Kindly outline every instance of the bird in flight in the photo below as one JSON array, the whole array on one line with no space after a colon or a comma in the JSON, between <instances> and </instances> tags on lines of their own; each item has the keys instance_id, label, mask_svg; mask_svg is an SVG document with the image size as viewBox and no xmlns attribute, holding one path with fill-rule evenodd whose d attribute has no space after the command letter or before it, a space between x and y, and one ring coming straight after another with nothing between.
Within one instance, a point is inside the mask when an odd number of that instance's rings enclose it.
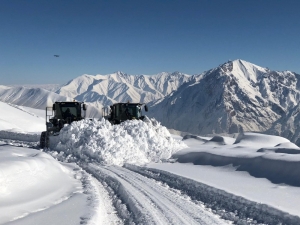
<instances>
[{"instance_id":1,"label":"bird in flight","mask_svg":"<svg viewBox=\"0 0 300 225\"><path fill-rule=\"evenodd\" d=\"M59 57L59 55L54 55L54 57Z\"/></svg>"}]
</instances>

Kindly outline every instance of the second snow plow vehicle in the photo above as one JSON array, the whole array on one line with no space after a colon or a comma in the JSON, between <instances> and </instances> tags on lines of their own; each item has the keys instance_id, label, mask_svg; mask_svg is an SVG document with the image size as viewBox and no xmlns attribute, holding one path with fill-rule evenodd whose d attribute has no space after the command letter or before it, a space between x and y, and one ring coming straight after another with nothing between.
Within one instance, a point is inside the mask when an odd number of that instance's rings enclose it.
<instances>
[{"instance_id":1,"label":"second snow plow vehicle","mask_svg":"<svg viewBox=\"0 0 300 225\"><path fill-rule=\"evenodd\" d=\"M148 111L148 106L142 103L115 103L109 107L103 108L102 113L104 118L109 120L112 124L119 124L124 121L128 120L137 119L144 119L144 115L143 117L142 112L143 105L146 112Z\"/></svg>"},{"instance_id":2,"label":"second snow plow vehicle","mask_svg":"<svg viewBox=\"0 0 300 225\"><path fill-rule=\"evenodd\" d=\"M49 137L52 136L58 135L60 131L64 126L64 124L70 124L74 121L78 121L84 119L85 116L86 106L83 102L55 102L52 107L46 107L46 131L45 131L41 133L40 142L40 147L42 148L49 147Z\"/></svg>"}]
</instances>

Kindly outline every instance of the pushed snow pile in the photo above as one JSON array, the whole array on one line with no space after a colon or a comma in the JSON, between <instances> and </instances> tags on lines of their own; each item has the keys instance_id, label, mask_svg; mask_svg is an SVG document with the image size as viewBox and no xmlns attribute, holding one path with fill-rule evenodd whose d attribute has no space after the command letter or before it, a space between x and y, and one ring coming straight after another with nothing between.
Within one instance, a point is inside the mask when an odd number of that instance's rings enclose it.
<instances>
[{"instance_id":1,"label":"pushed snow pile","mask_svg":"<svg viewBox=\"0 0 300 225\"><path fill-rule=\"evenodd\" d=\"M138 120L126 121L118 125L111 125L110 122L104 119L100 120L85 120L74 122L70 125L63 128L60 133L58 146L56 146L56 150L64 152L70 160L73 156L83 159L87 161L91 161L95 160L104 164L122 165L125 163L137 164L139 165L150 162L158 162L162 160L170 158L172 154L187 146L183 142L173 139L167 129L155 120L146 118L144 121Z\"/></svg>"}]
</instances>

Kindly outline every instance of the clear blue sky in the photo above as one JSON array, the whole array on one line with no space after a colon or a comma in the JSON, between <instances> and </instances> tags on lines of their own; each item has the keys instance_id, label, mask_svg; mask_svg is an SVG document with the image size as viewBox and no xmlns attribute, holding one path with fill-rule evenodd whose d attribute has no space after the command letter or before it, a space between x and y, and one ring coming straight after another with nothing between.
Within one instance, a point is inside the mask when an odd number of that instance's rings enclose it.
<instances>
[{"instance_id":1,"label":"clear blue sky","mask_svg":"<svg viewBox=\"0 0 300 225\"><path fill-rule=\"evenodd\" d=\"M294 0L147 0L29 0L0 0L0 85L19 84L31 84L64 83L83 74L108 74L119 70L129 74L155 74L161 72L171 72L178 71L189 74L198 74L206 70L216 67L228 60L241 59L275 70L289 70L300 73L300 0ZM53 54L60 54L57 59Z\"/></svg>"}]
</instances>

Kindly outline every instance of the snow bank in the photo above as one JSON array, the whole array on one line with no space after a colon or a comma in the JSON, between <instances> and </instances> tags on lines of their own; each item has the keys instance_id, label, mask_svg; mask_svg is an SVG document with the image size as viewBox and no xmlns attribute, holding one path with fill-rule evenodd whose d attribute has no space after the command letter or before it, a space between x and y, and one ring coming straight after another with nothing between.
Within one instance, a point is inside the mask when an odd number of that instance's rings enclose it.
<instances>
[{"instance_id":1,"label":"snow bank","mask_svg":"<svg viewBox=\"0 0 300 225\"><path fill-rule=\"evenodd\" d=\"M139 165L150 162L158 162L170 158L172 154L187 146L181 141L173 139L167 129L155 120L146 118L144 122L140 120L125 121L119 125L111 125L106 119L98 120L85 120L74 122L70 125L64 127L61 131L59 137L59 142L55 148L55 150L64 152L68 159L71 160L75 157L88 161L92 161L95 160L104 164L109 164L122 165L126 163L138 164Z\"/></svg>"},{"instance_id":2,"label":"snow bank","mask_svg":"<svg viewBox=\"0 0 300 225\"><path fill-rule=\"evenodd\" d=\"M289 143L289 140L285 138L279 136L271 135L265 135L265 134L246 132L248 133L240 133L237 138L234 144L238 144L240 146L258 146L262 147L267 146L265 147L275 146L279 144L285 143Z\"/></svg>"},{"instance_id":3,"label":"snow bank","mask_svg":"<svg viewBox=\"0 0 300 225\"><path fill-rule=\"evenodd\" d=\"M72 168L63 166L47 154L33 149L8 146L7 144L0 147L0 224L1 224L27 216L27 215L56 205L64 201L78 192L82 192L81 182L73 177L75 173ZM84 198L82 202L86 202Z\"/></svg>"},{"instance_id":4,"label":"snow bank","mask_svg":"<svg viewBox=\"0 0 300 225\"><path fill-rule=\"evenodd\" d=\"M184 142L191 148L184 149L174 154L172 158L176 159L178 163L192 163L196 165L204 165L221 166L232 165L237 168L238 171L246 171L252 176L260 178L266 178L275 183L283 183L300 187L300 148L282 137L248 132L239 135L234 143L232 145L227 139L227 144L219 137L214 137L210 140L204 143L192 137L184 139Z\"/></svg>"},{"instance_id":5,"label":"snow bank","mask_svg":"<svg viewBox=\"0 0 300 225\"><path fill-rule=\"evenodd\" d=\"M15 140L29 142L38 142L40 139L40 134L30 133L12 132L8 131L0 130L0 138L3 139Z\"/></svg>"}]
</instances>

